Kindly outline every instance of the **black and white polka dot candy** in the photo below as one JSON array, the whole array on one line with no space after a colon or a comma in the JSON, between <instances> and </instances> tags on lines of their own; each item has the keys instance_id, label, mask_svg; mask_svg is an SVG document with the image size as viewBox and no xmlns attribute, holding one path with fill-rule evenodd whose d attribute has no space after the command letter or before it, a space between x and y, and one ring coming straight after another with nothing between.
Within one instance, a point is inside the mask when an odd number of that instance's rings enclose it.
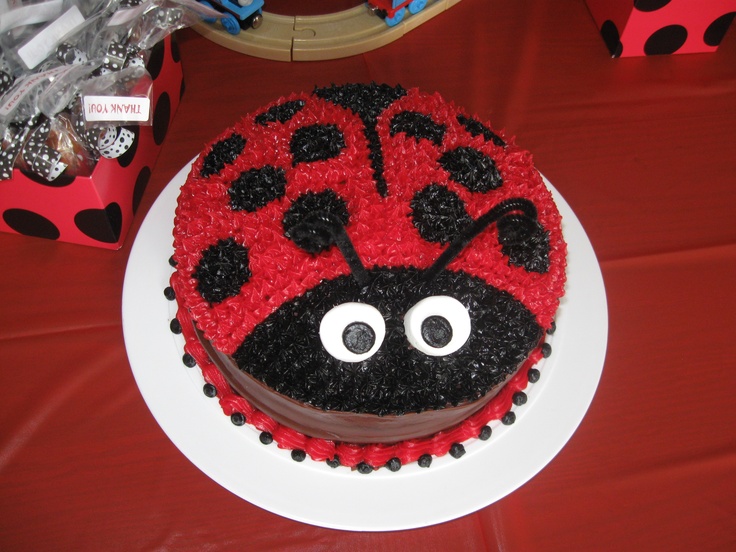
<instances>
[{"instance_id":1,"label":"black and white polka dot candy","mask_svg":"<svg viewBox=\"0 0 736 552\"><path fill-rule=\"evenodd\" d=\"M133 144L135 139L135 134L130 130L123 127L112 127L101 133L98 143L98 148L102 156L109 159L114 159L119 157L129 150Z\"/></svg>"}]
</instances>

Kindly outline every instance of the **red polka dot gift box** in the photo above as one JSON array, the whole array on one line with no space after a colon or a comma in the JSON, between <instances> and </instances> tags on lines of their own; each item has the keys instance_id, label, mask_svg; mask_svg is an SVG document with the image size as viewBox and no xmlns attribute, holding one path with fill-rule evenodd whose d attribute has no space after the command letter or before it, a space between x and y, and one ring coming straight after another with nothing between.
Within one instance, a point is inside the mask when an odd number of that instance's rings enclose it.
<instances>
[{"instance_id":1,"label":"red polka dot gift box","mask_svg":"<svg viewBox=\"0 0 736 552\"><path fill-rule=\"evenodd\" d=\"M711 52L716 50L736 14L736 0L585 0L612 57L620 57Z\"/></svg>"},{"instance_id":2,"label":"red polka dot gift box","mask_svg":"<svg viewBox=\"0 0 736 552\"><path fill-rule=\"evenodd\" d=\"M152 79L151 125L132 124L116 127L100 137L99 147L103 153L89 176L69 176L64 172L52 179L45 178L26 167L13 167L11 177L0 180L0 231L109 249L119 249L123 243L180 100L183 89L183 74L176 41L169 36L151 49L146 67Z\"/></svg>"}]
</instances>

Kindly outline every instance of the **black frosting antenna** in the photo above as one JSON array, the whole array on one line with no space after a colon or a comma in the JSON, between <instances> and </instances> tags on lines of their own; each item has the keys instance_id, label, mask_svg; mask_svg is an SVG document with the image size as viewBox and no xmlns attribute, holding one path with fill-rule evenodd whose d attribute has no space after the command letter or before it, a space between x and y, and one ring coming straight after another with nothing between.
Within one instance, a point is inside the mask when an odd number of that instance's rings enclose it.
<instances>
[{"instance_id":1,"label":"black frosting antenna","mask_svg":"<svg viewBox=\"0 0 736 552\"><path fill-rule=\"evenodd\" d=\"M345 259L351 271L352 276L361 287L367 286L370 282L370 276L362 262L343 224L336 214L325 211L318 211L307 216L290 230L291 237L303 247L307 241L317 249L324 249L327 245L335 244ZM309 250L309 247L304 247Z\"/></svg>"},{"instance_id":2,"label":"black frosting antenna","mask_svg":"<svg viewBox=\"0 0 736 552\"><path fill-rule=\"evenodd\" d=\"M502 216L518 210L531 219L536 219L537 213L536 208L532 202L523 198L511 198L500 203L495 206L468 225L450 244L427 270L423 278L427 281L431 281L479 234L491 224L499 220Z\"/></svg>"}]
</instances>

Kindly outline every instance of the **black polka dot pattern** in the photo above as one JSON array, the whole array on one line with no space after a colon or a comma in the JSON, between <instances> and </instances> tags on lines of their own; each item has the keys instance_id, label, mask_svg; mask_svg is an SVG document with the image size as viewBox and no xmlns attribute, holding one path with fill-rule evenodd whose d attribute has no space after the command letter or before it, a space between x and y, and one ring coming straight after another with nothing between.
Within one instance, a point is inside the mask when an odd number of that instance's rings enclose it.
<instances>
[{"instance_id":1,"label":"black polka dot pattern","mask_svg":"<svg viewBox=\"0 0 736 552\"><path fill-rule=\"evenodd\" d=\"M145 165L141 169L136 179L134 190L133 192L132 207L133 215L137 212L139 206L144 193L151 176L151 169Z\"/></svg>"},{"instance_id":2,"label":"black polka dot pattern","mask_svg":"<svg viewBox=\"0 0 736 552\"><path fill-rule=\"evenodd\" d=\"M105 209L86 209L77 213L74 218L74 223L80 231L89 237L100 242L113 244L118 242L121 234L123 215L122 210L119 204L113 202L105 207Z\"/></svg>"},{"instance_id":3,"label":"black polka dot pattern","mask_svg":"<svg viewBox=\"0 0 736 552\"><path fill-rule=\"evenodd\" d=\"M472 220L466 211L464 203L457 194L438 184L431 184L416 193L411 203L412 219L414 225L424 240L443 244L448 243L461 233L464 228L471 224Z\"/></svg>"},{"instance_id":4,"label":"black polka dot pattern","mask_svg":"<svg viewBox=\"0 0 736 552\"><path fill-rule=\"evenodd\" d=\"M205 157L200 174L204 177L208 177L214 174L219 174L222 169L228 164L232 164L235 159L242 153L246 142L244 138L236 133L234 133L227 138L216 143L211 150Z\"/></svg>"},{"instance_id":5,"label":"black polka dot pattern","mask_svg":"<svg viewBox=\"0 0 736 552\"><path fill-rule=\"evenodd\" d=\"M302 195L295 201L285 214L282 222L285 236L290 239L299 247L312 253L318 253L327 249L333 244L333 236L325 231L323 223L336 220L344 226L349 222L349 214L345 201L332 190L326 190L319 193L310 192Z\"/></svg>"},{"instance_id":6,"label":"black polka dot pattern","mask_svg":"<svg viewBox=\"0 0 736 552\"><path fill-rule=\"evenodd\" d=\"M125 131L122 137L119 137L119 145L118 144L119 155L117 158L118 164L122 167L128 167L133 161L138 150L138 137L140 133L140 125L132 125L124 127ZM124 143L120 141L124 139Z\"/></svg>"},{"instance_id":7,"label":"black polka dot pattern","mask_svg":"<svg viewBox=\"0 0 736 552\"><path fill-rule=\"evenodd\" d=\"M680 25L669 25L654 32L646 41L644 45L644 53L647 55L661 55L672 54L681 48L686 41L688 36L687 29Z\"/></svg>"},{"instance_id":8,"label":"black polka dot pattern","mask_svg":"<svg viewBox=\"0 0 736 552\"><path fill-rule=\"evenodd\" d=\"M54 223L41 215L25 209L16 208L12 208L4 211L2 216L5 223L16 232L23 235L44 238L54 240L60 238L60 231Z\"/></svg>"},{"instance_id":9,"label":"black polka dot pattern","mask_svg":"<svg viewBox=\"0 0 736 552\"><path fill-rule=\"evenodd\" d=\"M152 124L153 128L153 135L155 143L160 146L163 142L168 132L169 124L171 116L171 101L169 96L166 92L162 92L156 104L154 112Z\"/></svg>"},{"instance_id":10,"label":"black polka dot pattern","mask_svg":"<svg viewBox=\"0 0 736 552\"><path fill-rule=\"evenodd\" d=\"M297 113L302 110L305 104L304 100L297 100L293 101L288 101L270 108L265 112L258 115L255 118L256 123L265 126L271 123L286 123Z\"/></svg>"},{"instance_id":11,"label":"black polka dot pattern","mask_svg":"<svg viewBox=\"0 0 736 552\"><path fill-rule=\"evenodd\" d=\"M248 264L248 251L246 247L238 243L232 238L220 241L203 252L201 259L192 276L198 281L197 289L204 299L211 303L219 303L229 297L235 296L239 293L240 289L250 278L251 274Z\"/></svg>"},{"instance_id":12,"label":"black polka dot pattern","mask_svg":"<svg viewBox=\"0 0 736 552\"><path fill-rule=\"evenodd\" d=\"M284 169L268 165L261 168L250 169L240 174L238 178L232 182L228 190L232 210L242 210L248 212L253 212L284 195L286 186L286 178Z\"/></svg>"},{"instance_id":13,"label":"black polka dot pattern","mask_svg":"<svg viewBox=\"0 0 736 552\"><path fill-rule=\"evenodd\" d=\"M613 57L620 57L623 52L623 45L620 40L620 34L617 27L614 22L610 20L606 20L601 27L600 32L605 43L609 51Z\"/></svg>"},{"instance_id":14,"label":"black polka dot pattern","mask_svg":"<svg viewBox=\"0 0 736 552\"><path fill-rule=\"evenodd\" d=\"M640 11L645 12L651 12L660 9L670 3L671 0L634 0L634 8Z\"/></svg>"},{"instance_id":15,"label":"black polka dot pattern","mask_svg":"<svg viewBox=\"0 0 736 552\"><path fill-rule=\"evenodd\" d=\"M460 124L464 126L467 131L470 132L472 136L482 135L486 141L490 141L500 147L506 147L506 142L485 125L479 121L473 118L467 117L463 115L458 115L457 119Z\"/></svg>"},{"instance_id":16,"label":"black polka dot pattern","mask_svg":"<svg viewBox=\"0 0 736 552\"><path fill-rule=\"evenodd\" d=\"M471 147L459 147L444 154L438 159L442 167L449 172L452 180L464 186L470 191L484 193L499 188L503 183L502 178L493 160L485 154Z\"/></svg>"},{"instance_id":17,"label":"black polka dot pattern","mask_svg":"<svg viewBox=\"0 0 736 552\"><path fill-rule=\"evenodd\" d=\"M726 32L734 19L736 12L731 12L723 15L714 20L707 28L704 33L703 42L709 46L715 47L720 44Z\"/></svg>"},{"instance_id":18,"label":"black polka dot pattern","mask_svg":"<svg viewBox=\"0 0 736 552\"><path fill-rule=\"evenodd\" d=\"M304 163L327 160L338 157L340 153L346 146L343 134L334 124L314 124L297 129L293 135L290 144L290 148L293 158L293 165Z\"/></svg>"},{"instance_id":19,"label":"black polka dot pattern","mask_svg":"<svg viewBox=\"0 0 736 552\"><path fill-rule=\"evenodd\" d=\"M425 139L429 140L437 146L441 146L446 129L444 125L437 123L428 115L411 111L404 111L397 114L391 119L390 126L390 131L391 137L402 132L418 141L421 139Z\"/></svg>"}]
</instances>

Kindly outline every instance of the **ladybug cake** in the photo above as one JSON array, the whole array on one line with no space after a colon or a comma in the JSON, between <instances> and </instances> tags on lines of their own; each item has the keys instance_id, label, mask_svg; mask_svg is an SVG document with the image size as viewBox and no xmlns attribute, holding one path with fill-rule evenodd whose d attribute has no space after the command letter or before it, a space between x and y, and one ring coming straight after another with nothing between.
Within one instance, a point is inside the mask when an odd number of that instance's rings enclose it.
<instances>
[{"instance_id":1,"label":"ladybug cake","mask_svg":"<svg viewBox=\"0 0 736 552\"><path fill-rule=\"evenodd\" d=\"M294 460L312 459L369 472L384 466L393 471L412 461L426 468L437 455L463 456L467 440L489 438L493 421L514 422L513 405L525 402L524 388L540 374L534 365L552 349L545 342L564 291L566 254L559 213L529 154L502 133L435 94L375 83L335 85L284 97L247 116L210 143L196 159L179 195L175 218L171 284L167 291L179 307L171 328L186 337L184 363L202 369L205 394L216 399L235 425L253 425L262 442L290 450Z\"/></svg>"}]
</instances>

